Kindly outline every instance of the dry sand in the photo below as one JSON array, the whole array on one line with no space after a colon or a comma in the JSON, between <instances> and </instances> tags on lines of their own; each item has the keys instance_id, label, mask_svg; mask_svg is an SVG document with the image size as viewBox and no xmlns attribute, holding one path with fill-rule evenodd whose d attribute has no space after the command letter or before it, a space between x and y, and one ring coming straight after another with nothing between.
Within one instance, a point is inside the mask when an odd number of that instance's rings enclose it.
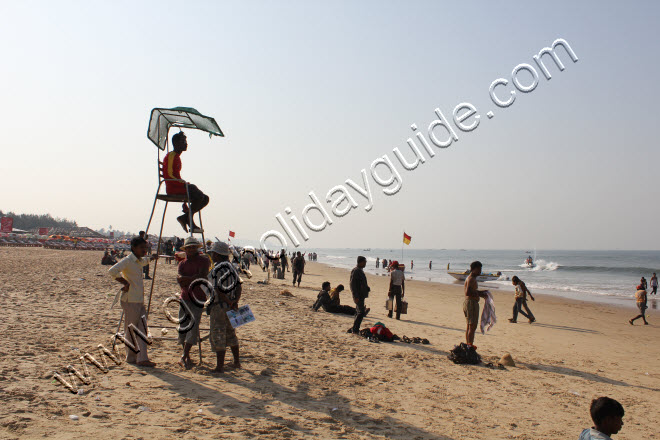
<instances>
[{"instance_id":1,"label":"dry sand","mask_svg":"<svg viewBox=\"0 0 660 440\"><path fill-rule=\"evenodd\" d=\"M429 338L431 345L372 343L346 333L353 318L309 310L322 281L348 285L348 271L310 262L301 288L289 288L295 297L281 297L282 280L267 286L255 283L263 274L257 267L252 280L246 281L242 304L251 304L258 320L239 329L243 368L213 377L214 357L205 341L203 364L185 372L177 364L179 349L173 341L155 341L150 348L150 358L159 364L153 370L122 364L104 374L90 366L92 385L82 385L84 395L74 395L52 379L52 371L74 363L81 354L109 341L121 312L109 308L117 287L100 264L101 253L0 247L0 295L4 317L0 328L4 337L0 353L0 385L3 397L0 412L0 438L54 438L195 439L199 438L446 439L577 439L582 428L590 426L588 410L591 399L605 394L622 402L626 411L623 430L615 439L660 439L660 314L651 308L648 326L627 324L634 310L539 295L531 305L539 323L508 324L512 303L511 293L495 292L499 322L490 333L475 338L485 362L496 360L510 352L517 366L503 370L454 365L446 357L453 345L465 339L461 286L408 282L409 314L400 322L386 318L384 307L387 278L367 275L372 291L368 303L372 310L364 325L382 320L397 334ZM161 306L164 299L177 292L174 266L160 261L150 325L155 336L166 323ZM342 302L350 303L350 294L343 293ZM208 329L208 317L203 316L202 326ZM199 361L196 347L192 359Z\"/></svg>"}]
</instances>

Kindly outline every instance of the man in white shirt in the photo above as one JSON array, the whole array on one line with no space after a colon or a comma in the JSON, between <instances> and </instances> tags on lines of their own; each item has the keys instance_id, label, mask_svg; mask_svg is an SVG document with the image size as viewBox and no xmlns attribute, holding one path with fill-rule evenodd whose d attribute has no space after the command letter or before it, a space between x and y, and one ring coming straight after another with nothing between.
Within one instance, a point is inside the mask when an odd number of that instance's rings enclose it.
<instances>
[{"instance_id":1,"label":"man in white shirt","mask_svg":"<svg viewBox=\"0 0 660 440\"><path fill-rule=\"evenodd\" d=\"M144 304L143 267L149 264L150 258L145 258L147 251L147 243L145 239L140 237L134 237L131 242L131 253L109 269L110 276L123 285L120 304L124 312L124 339L131 341L131 333L129 329L131 324L145 335L149 335L146 326L146 311ZM147 344L142 338L136 335L137 343L137 352L126 345L126 362L152 368L155 364L148 359ZM151 259L157 259L158 255L153 255Z\"/></svg>"},{"instance_id":2,"label":"man in white shirt","mask_svg":"<svg viewBox=\"0 0 660 440\"><path fill-rule=\"evenodd\" d=\"M392 265L393 269L390 274L390 282L388 296L393 308L396 303L396 319L400 320L402 305L402 300L405 294L405 276L403 271L399 267L399 263L393 260ZM391 308L388 313L388 317L392 319L393 311Z\"/></svg>"}]
</instances>

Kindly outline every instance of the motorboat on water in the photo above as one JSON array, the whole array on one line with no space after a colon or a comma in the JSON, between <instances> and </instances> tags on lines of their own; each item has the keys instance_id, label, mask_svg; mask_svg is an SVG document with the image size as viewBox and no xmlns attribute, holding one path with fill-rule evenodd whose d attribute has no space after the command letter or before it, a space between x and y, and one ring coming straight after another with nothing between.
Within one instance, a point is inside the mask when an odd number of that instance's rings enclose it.
<instances>
[{"instance_id":1,"label":"motorboat on water","mask_svg":"<svg viewBox=\"0 0 660 440\"><path fill-rule=\"evenodd\" d=\"M536 265L531 255L527 257L525 261L525 266L529 268L534 268Z\"/></svg>"},{"instance_id":2,"label":"motorboat on water","mask_svg":"<svg viewBox=\"0 0 660 440\"><path fill-rule=\"evenodd\" d=\"M501 271L494 273L483 273L477 277L477 281L480 282L498 280L502 275ZM471 271L467 270L464 272L448 271L447 273L454 278L459 281L464 281L470 274Z\"/></svg>"}]
</instances>

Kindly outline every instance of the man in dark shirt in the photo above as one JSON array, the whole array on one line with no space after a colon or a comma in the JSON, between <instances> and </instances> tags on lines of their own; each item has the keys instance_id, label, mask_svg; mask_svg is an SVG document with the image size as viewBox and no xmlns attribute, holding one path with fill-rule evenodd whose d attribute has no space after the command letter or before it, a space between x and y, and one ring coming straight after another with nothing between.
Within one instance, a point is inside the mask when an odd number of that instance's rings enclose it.
<instances>
[{"instance_id":1,"label":"man in dark shirt","mask_svg":"<svg viewBox=\"0 0 660 440\"><path fill-rule=\"evenodd\" d=\"M352 329L352 334L359 334L361 322L368 313L370 309L366 308L365 304L365 300L368 296L370 289L367 282L366 276L363 270L366 265L366 258L360 255L357 259L357 266L351 271L350 278L350 287L356 307L356 313L354 323Z\"/></svg>"},{"instance_id":2,"label":"man in dark shirt","mask_svg":"<svg viewBox=\"0 0 660 440\"><path fill-rule=\"evenodd\" d=\"M293 285L295 286L297 281L299 288L300 286L301 279L304 269L305 262L304 258L298 250L296 257L292 260L293 276Z\"/></svg>"},{"instance_id":3,"label":"man in dark shirt","mask_svg":"<svg viewBox=\"0 0 660 440\"><path fill-rule=\"evenodd\" d=\"M199 328L206 296L199 286L191 290L190 285L194 280L207 277L210 265L209 258L199 252L202 244L192 236L185 240L183 248L186 253L186 259L180 262L178 268L177 281L181 288L179 316L180 324L178 341L183 347L183 354L178 364L185 368L190 368L192 364L190 356L190 350L199 340Z\"/></svg>"}]
</instances>

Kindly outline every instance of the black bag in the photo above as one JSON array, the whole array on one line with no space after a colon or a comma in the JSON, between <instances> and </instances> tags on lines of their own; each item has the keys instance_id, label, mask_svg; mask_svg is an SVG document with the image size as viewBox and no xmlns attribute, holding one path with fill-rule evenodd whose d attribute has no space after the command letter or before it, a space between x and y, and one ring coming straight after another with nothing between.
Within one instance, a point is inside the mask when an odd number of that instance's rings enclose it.
<instances>
[{"instance_id":1,"label":"black bag","mask_svg":"<svg viewBox=\"0 0 660 440\"><path fill-rule=\"evenodd\" d=\"M469 347L464 343L460 343L451 350L448 356L450 360L457 364L471 364L473 365L481 363L481 358L480 356L473 347Z\"/></svg>"}]
</instances>

